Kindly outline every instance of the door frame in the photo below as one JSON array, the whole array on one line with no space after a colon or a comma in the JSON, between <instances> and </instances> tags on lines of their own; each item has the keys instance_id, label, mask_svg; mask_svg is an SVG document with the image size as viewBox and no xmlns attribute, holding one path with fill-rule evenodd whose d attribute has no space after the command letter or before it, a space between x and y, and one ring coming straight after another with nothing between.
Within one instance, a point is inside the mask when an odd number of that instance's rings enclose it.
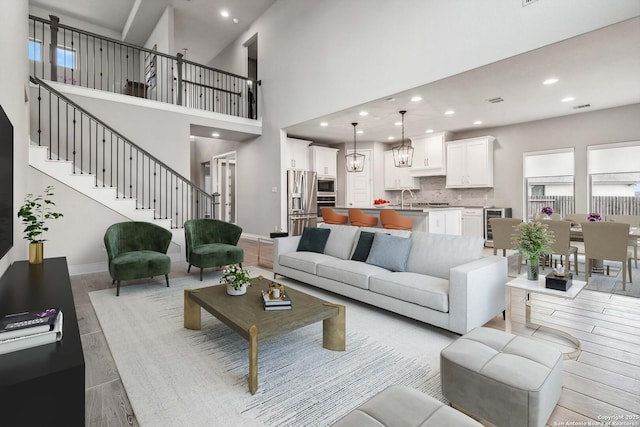
<instances>
[{"instance_id":1,"label":"door frame","mask_svg":"<svg viewBox=\"0 0 640 427\"><path fill-rule=\"evenodd\" d=\"M210 175L211 181L211 190L218 193L221 195L220 203L222 199L221 177L221 172L218 167L219 161L224 160L228 166L230 164L234 164L232 179L234 183L232 196L232 202L235 208L231 211L235 213L235 218L227 218L227 212L220 204L219 214L220 212L219 219L233 223L237 223L238 213L238 205L237 201L238 187L238 182L237 178L238 174L238 169L237 150L228 152L212 156L211 161L211 171Z\"/></svg>"}]
</instances>

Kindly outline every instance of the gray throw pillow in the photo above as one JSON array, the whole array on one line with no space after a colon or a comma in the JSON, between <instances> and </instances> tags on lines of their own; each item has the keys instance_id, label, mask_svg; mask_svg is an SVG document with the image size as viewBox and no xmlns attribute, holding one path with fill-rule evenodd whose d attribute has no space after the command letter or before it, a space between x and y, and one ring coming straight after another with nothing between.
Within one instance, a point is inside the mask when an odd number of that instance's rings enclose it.
<instances>
[{"instance_id":1,"label":"gray throw pillow","mask_svg":"<svg viewBox=\"0 0 640 427\"><path fill-rule=\"evenodd\" d=\"M327 228L321 228L305 227L297 248L297 251L305 251L310 252L323 253L331 230Z\"/></svg>"},{"instance_id":2,"label":"gray throw pillow","mask_svg":"<svg viewBox=\"0 0 640 427\"><path fill-rule=\"evenodd\" d=\"M370 252L367 258L366 263L381 267L391 271L405 271L406 264L412 243L411 239L389 235L384 233L375 233Z\"/></svg>"}]
</instances>

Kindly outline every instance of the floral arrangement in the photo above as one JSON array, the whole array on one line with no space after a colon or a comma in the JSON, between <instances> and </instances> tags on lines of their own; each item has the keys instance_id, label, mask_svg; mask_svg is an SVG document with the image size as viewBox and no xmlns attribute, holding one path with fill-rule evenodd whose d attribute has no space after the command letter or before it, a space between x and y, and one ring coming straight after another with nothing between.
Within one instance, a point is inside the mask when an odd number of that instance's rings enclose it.
<instances>
[{"instance_id":1,"label":"floral arrangement","mask_svg":"<svg viewBox=\"0 0 640 427\"><path fill-rule=\"evenodd\" d=\"M593 212L588 214L587 219L588 221L597 222L601 221L602 220L602 216L598 213L597 212Z\"/></svg>"},{"instance_id":2,"label":"floral arrangement","mask_svg":"<svg viewBox=\"0 0 640 427\"><path fill-rule=\"evenodd\" d=\"M548 231L548 225L537 221L519 223L515 228L516 232L512 235L512 241L517 249L525 256L530 259L536 258L551 252L550 245L554 243L553 232Z\"/></svg>"},{"instance_id":3,"label":"floral arrangement","mask_svg":"<svg viewBox=\"0 0 640 427\"><path fill-rule=\"evenodd\" d=\"M541 212L546 215L551 216L553 213L554 212L552 207L548 206L546 206L542 208Z\"/></svg>"},{"instance_id":4,"label":"floral arrangement","mask_svg":"<svg viewBox=\"0 0 640 427\"><path fill-rule=\"evenodd\" d=\"M239 290L243 285L251 286L251 280L248 270L243 268L238 264L233 264L226 267L223 271L223 275L220 281L221 284L225 284L229 285L235 289L235 290Z\"/></svg>"}]
</instances>

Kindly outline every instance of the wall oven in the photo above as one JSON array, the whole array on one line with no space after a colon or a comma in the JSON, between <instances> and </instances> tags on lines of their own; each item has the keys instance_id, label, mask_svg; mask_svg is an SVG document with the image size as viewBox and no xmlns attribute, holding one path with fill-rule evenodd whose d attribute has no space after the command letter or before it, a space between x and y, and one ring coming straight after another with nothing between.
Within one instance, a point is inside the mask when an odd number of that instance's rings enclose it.
<instances>
[{"instance_id":1,"label":"wall oven","mask_svg":"<svg viewBox=\"0 0 640 427\"><path fill-rule=\"evenodd\" d=\"M317 198L317 216L322 219L322 209L323 207L327 207L334 208L336 205L336 198L335 194L330 195L324 194L326 195L318 195Z\"/></svg>"},{"instance_id":2,"label":"wall oven","mask_svg":"<svg viewBox=\"0 0 640 427\"><path fill-rule=\"evenodd\" d=\"M512 218L512 208L484 208L484 230L485 246L489 247L493 247L493 237L489 219L494 218Z\"/></svg>"}]
</instances>

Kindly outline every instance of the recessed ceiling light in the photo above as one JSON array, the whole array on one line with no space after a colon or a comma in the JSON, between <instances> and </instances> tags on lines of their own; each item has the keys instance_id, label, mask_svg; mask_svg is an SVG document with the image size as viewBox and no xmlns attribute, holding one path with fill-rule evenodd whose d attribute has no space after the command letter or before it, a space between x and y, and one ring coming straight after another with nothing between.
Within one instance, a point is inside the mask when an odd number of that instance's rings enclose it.
<instances>
[{"instance_id":1,"label":"recessed ceiling light","mask_svg":"<svg viewBox=\"0 0 640 427\"><path fill-rule=\"evenodd\" d=\"M220 137L220 134L216 132L214 132L213 134L212 132L212 137Z\"/></svg>"},{"instance_id":2,"label":"recessed ceiling light","mask_svg":"<svg viewBox=\"0 0 640 427\"><path fill-rule=\"evenodd\" d=\"M557 78L549 78L543 81L544 86L545 85L549 85L557 83L560 80Z\"/></svg>"},{"instance_id":3,"label":"recessed ceiling light","mask_svg":"<svg viewBox=\"0 0 640 427\"><path fill-rule=\"evenodd\" d=\"M390 136L386 138L389 140L393 140L396 138L392 136Z\"/></svg>"},{"instance_id":4,"label":"recessed ceiling light","mask_svg":"<svg viewBox=\"0 0 640 427\"><path fill-rule=\"evenodd\" d=\"M320 125L322 127L327 127L328 125L328 123L326 122L321 122Z\"/></svg>"},{"instance_id":5,"label":"recessed ceiling light","mask_svg":"<svg viewBox=\"0 0 640 427\"><path fill-rule=\"evenodd\" d=\"M395 98L391 97L390 97L386 99L387 102L391 102L395 101Z\"/></svg>"},{"instance_id":6,"label":"recessed ceiling light","mask_svg":"<svg viewBox=\"0 0 640 427\"><path fill-rule=\"evenodd\" d=\"M365 132L362 130L357 130L356 134L357 133L358 134L362 134Z\"/></svg>"},{"instance_id":7,"label":"recessed ceiling light","mask_svg":"<svg viewBox=\"0 0 640 427\"><path fill-rule=\"evenodd\" d=\"M479 125L483 123L482 121L478 120L476 121L474 121L473 124L475 125Z\"/></svg>"},{"instance_id":8,"label":"recessed ceiling light","mask_svg":"<svg viewBox=\"0 0 640 427\"><path fill-rule=\"evenodd\" d=\"M358 114L361 116L367 116L369 113L366 111L362 111Z\"/></svg>"},{"instance_id":9,"label":"recessed ceiling light","mask_svg":"<svg viewBox=\"0 0 640 427\"><path fill-rule=\"evenodd\" d=\"M574 100L576 98L569 96L564 98L560 101L563 102L570 102Z\"/></svg>"},{"instance_id":10,"label":"recessed ceiling light","mask_svg":"<svg viewBox=\"0 0 640 427\"><path fill-rule=\"evenodd\" d=\"M425 133L432 133L435 131L432 129L427 129Z\"/></svg>"},{"instance_id":11,"label":"recessed ceiling light","mask_svg":"<svg viewBox=\"0 0 640 427\"><path fill-rule=\"evenodd\" d=\"M222 10L220 13L221 16L225 18L228 18L229 16L229 12L226 10Z\"/></svg>"},{"instance_id":12,"label":"recessed ceiling light","mask_svg":"<svg viewBox=\"0 0 640 427\"><path fill-rule=\"evenodd\" d=\"M238 18L233 18L232 22L235 24L239 23L239 22Z\"/></svg>"},{"instance_id":13,"label":"recessed ceiling light","mask_svg":"<svg viewBox=\"0 0 640 427\"><path fill-rule=\"evenodd\" d=\"M418 102L422 100L423 99L422 97L417 95L418 96L413 96L411 99L412 102Z\"/></svg>"},{"instance_id":14,"label":"recessed ceiling light","mask_svg":"<svg viewBox=\"0 0 640 427\"><path fill-rule=\"evenodd\" d=\"M402 122L398 121L399 122L395 122L394 125L397 126L401 126L402 124Z\"/></svg>"},{"instance_id":15,"label":"recessed ceiling light","mask_svg":"<svg viewBox=\"0 0 640 427\"><path fill-rule=\"evenodd\" d=\"M447 115L451 115L455 114L455 111L451 110L446 111L444 114Z\"/></svg>"}]
</instances>

